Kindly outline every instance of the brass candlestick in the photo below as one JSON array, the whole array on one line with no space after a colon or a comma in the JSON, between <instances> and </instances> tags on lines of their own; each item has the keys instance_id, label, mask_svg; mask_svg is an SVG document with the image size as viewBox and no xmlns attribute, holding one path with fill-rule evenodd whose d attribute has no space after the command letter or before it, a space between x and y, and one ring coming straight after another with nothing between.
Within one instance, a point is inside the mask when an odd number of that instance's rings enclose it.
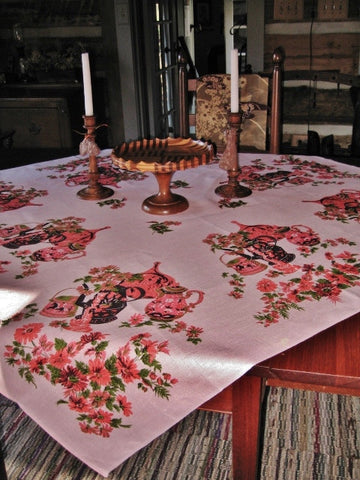
<instances>
[{"instance_id":1,"label":"brass candlestick","mask_svg":"<svg viewBox=\"0 0 360 480\"><path fill-rule=\"evenodd\" d=\"M77 192L77 195L81 198L87 200L97 200L107 198L113 195L114 191L110 188L102 186L98 181L100 175L98 170L97 159L97 155L101 152L95 141L95 132L98 127L96 125L96 117L93 115L91 116L83 115L84 123L84 127L87 132L79 147L80 155L89 155L89 185L85 188Z\"/></svg>"},{"instance_id":2,"label":"brass candlestick","mask_svg":"<svg viewBox=\"0 0 360 480\"><path fill-rule=\"evenodd\" d=\"M221 196L229 198L240 198L248 196L253 192L250 189L242 185L238 182L238 178L240 171L238 157L238 153L239 137L241 121L241 113L237 112L229 112L229 129L227 135L227 143L222 157L219 163L220 168L227 170L228 176L228 183L219 186L215 189L215 193Z\"/></svg>"}]
</instances>

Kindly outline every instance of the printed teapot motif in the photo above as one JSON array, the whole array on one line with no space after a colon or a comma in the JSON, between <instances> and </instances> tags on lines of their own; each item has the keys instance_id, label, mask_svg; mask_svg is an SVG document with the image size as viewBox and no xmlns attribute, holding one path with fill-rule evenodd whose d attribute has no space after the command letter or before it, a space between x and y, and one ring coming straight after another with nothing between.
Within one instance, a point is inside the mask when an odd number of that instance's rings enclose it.
<instances>
[{"instance_id":1,"label":"printed teapot motif","mask_svg":"<svg viewBox=\"0 0 360 480\"><path fill-rule=\"evenodd\" d=\"M177 319L192 311L195 306L202 302L204 295L200 290L191 290L178 284L172 276L163 273L159 269L159 262L155 262L152 268L141 273L125 273L118 270L114 271L114 267L105 267L101 271L109 269L109 275L86 275L86 281L76 289L77 295L73 293L66 294L62 292L57 293L40 312L44 316L55 318L71 318L68 329L86 331L91 330L90 325L108 323L116 320L119 314L127 307L129 303L143 299L153 300L145 306L144 313L152 320L167 322ZM190 301L194 294L198 296L195 300Z\"/></svg>"},{"instance_id":2,"label":"printed teapot motif","mask_svg":"<svg viewBox=\"0 0 360 480\"><path fill-rule=\"evenodd\" d=\"M23 276L28 276L37 273L38 262L49 262L63 260L69 260L81 257L86 255L86 248L95 238L97 233L111 227L107 226L96 229L88 229L82 226L83 218L67 217L33 225L22 224L10 226L5 226L0 229L0 246L8 249L15 250L14 257L20 257L23 265ZM24 247L29 247L40 243L51 244L32 251L29 249L16 251Z\"/></svg>"},{"instance_id":3,"label":"printed teapot motif","mask_svg":"<svg viewBox=\"0 0 360 480\"><path fill-rule=\"evenodd\" d=\"M49 193L45 190L37 190L33 188L26 190L22 187L16 187L12 184L7 184L4 182L0 181L0 212L3 212L15 210L28 206L40 206L43 204L37 203L31 203L37 197L45 196Z\"/></svg>"},{"instance_id":4,"label":"printed teapot motif","mask_svg":"<svg viewBox=\"0 0 360 480\"><path fill-rule=\"evenodd\" d=\"M180 318L187 312L191 312L196 305L202 302L203 298L203 292L196 290L188 290L187 288L180 286L166 286L161 289L160 296L148 304L145 309L145 313L153 320L165 321L169 321ZM187 303L187 301L193 294L197 294L197 301Z\"/></svg>"},{"instance_id":5,"label":"printed teapot motif","mask_svg":"<svg viewBox=\"0 0 360 480\"><path fill-rule=\"evenodd\" d=\"M224 237L221 248L224 252L220 257L220 261L226 266L235 270L237 274L245 276L248 275L254 275L262 272L270 266L284 273L290 273L295 271L300 267L293 263L296 257L295 253L287 251L284 241L295 245L299 248L309 248L320 243L319 235L307 226L301 225L283 226L262 224L248 225L233 221L239 228L238 232L232 234L228 237ZM205 241L211 243L211 235Z\"/></svg>"},{"instance_id":6,"label":"printed teapot motif","mask_svg":"<svg viewBox=\"0 0 360 480\"><path fill-rule=\"evenodd\" d=\"M321 218L325 220L331 220L335 219L339 221L346 222L351 219L353 219L359 222L360 220L360 191L356 190L349 190L343 189L339 193L322 198L318 200L310 201L306 200L303 202L312 203L317 203L323 206L324 211L315 213Z\"/></svg>"}]
</instances>

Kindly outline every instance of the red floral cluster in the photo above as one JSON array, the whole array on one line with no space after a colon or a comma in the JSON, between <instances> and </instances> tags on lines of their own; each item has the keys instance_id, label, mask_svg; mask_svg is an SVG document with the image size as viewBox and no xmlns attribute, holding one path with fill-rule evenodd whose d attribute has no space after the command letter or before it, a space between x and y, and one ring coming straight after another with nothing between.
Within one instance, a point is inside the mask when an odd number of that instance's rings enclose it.
<instances>
[{"instance_id":1,"label":"red floral cluster","mask_svg":"<svg viewBox=\"0 0 360 480\"><path fill-rule=\"evenodd\" d=\"M137 383L138 388L144 392L150 391L162 398L169 398L169 389L178 382L170 373L162 372L162 367L158 359L159 353L169 354L168 341L160 342L151 339L151 334L145 333L136 335L114 353L107 352L108 342L104 333L96 332L82 335L79 341L67 342L59 337L52 341L42 331L44 325L40 323L29 323L15 329L13 345L7 345L5 354L8 364L18 368L20 376L36 386L35 375L42 376L55 385L62 386L63 395L57 404L67 404L69 409L77 413L80 427L83 432L108 437L114 428L127 427L123 422L123 418L133 415L132 405L125 395L127 385ZM80 352L84 358L88 358L87 362L79 359Z\"/></svg>"},{"instance_id":2,"label":"red floral cluster","mask_svg":"<svg viewBox=\"0 0 360 480\"><path fill-rule=\"evenodd\" d=\"M339 301L343 291L351 287L360 286L360 254L345 251L336 255L327 249L324 253L324 264L307 263L301 266L290 263L275 263L267 265L267 273L257 283L257 288L261 295L261 300L265 305L261 312L254 316L258 323L268 326L278 322L282 318L288 318L291 310L303 310L302 303L306 301L319 301L326 299L335 302ZM213 252L220 251L230 252L233 256L242 254L246 242L247 234L243 231L227 234L209 234L204 242L210 245ZM337 239L329 239L314 246L298 245L297 249L302 257L307 258L322 249L346 245L350 247L356 244L342 237ZM242 298L246 285L244 278L241 274L231 274L224 272L223 277L228 278L233 290L228 294L236 299ZM299 274L286 281L275 280L295 273ZM229 261L226 266L231 267L233 262Z\"/></svg>"},{"instance_id":3,"label":"red floral cluster","mask_svg":"<svg viewBox=\"0 0 360 480\"><path fill-rule=\"evenodd\" d=\"M75 157L74 159L64 164L42 167L38 169L39 171L46 170L51 170L59 174L58 177L64 179L65 185L70 187L84 185L88 184L89 180L88 165L88 160L83 158ZM118 188L120 187L120 183L127 180L138 181L144 180L147 176L144 172L132 172L119 169L113 165L110 156L98 157L98 165L100 174L99 181L102 185L109 185ZM114 202L97 204L101 206L106 205L111 205L111 208L119 208L123 206L123 203L116 206ZM56 179L57 175L53 174L48 178Z\"/></svg>"},{"instance_id":4,"label":"red floral cluster","mask_svg":"<svg viewBox=\"0 0 360 480\"><path fill-rule=\"evenodd\" d=\"M160 322L158 321L154 322L146 317L142 314L135 314L130 317L129 321L125 321L121 323L120 327L139 327L152 325L156 323L160 329L166 329L173 333L179 333L184 332L188 341L196 345L202 341L200 336L203 332L203 328L192 325L189 326L187 323L181 320L176 320L173 322Z\"/></svg>"},{"instance_id":5,"label":"red floral cluster","mask_svg":"<svg viewBox=\"0 0 360 480\"><path fill-rule=\"evenodd\" d=\"M22 187L15 187L13 184L0 181L0 212L12 211L26 206L38 206L42 204L31 203L37 197L42 197L48 195L47 190L37 190L32 187L26 190Z\"/></svg>"},{"instance_id":6,"label":"red floral cluster","mask_svg":"<svg viewBox=\"0 0 360 480\"><path fill-rule=\"evenodd\" d=\"M290 186L303 185L310 183L314 185L323 184L341 184L343 178L360 178L360 174L352 174L338 170L334 167L309 160L292 156L283 155L273 160L272 165L260 159L256 159L252 161L252 165L242 167L238 180L247 184L253 190L263 191L270 189L277 188L282 185Z\"/></svg>"},{"instance_id":7,"label":"red floral cluster","mask_svg":"<svg viewBox=\"0 0 360 480\"><path fill-rule=\"evenodd\" d=\"M301 310L300 302L327 299L335 303L340 300L340 296L345 289L360 285L360 255L345 251L338 255L334 255L330 252L326 253L326 258L331 261L331 268L326 268L321 265L307 264L303 265L301 272L302 276L291 278L289 281L276 283L269 278L264 278L257 283L258 290L263 293L262 300L265 304L263 311L254 317L265 326L278 322L281 317L287 318L291 309ZM276 272L272 271L268 275L276 276Z\"/></svg>"}]
</instances>

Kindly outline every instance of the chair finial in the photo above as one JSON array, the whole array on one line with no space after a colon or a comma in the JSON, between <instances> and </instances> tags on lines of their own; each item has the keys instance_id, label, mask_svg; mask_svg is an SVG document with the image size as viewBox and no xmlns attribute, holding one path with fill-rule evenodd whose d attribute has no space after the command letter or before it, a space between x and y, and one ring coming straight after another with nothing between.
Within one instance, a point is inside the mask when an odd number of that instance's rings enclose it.
<instances>
[{"instance_id":1,"label":"chair finial","mask_svg":"<svg viewBox=\"0 0 360 480\"><path fill-rule=\"evenodd\" d=\"M274 51L272 56L273 64L279 66L284 62L285 58L285 53L282 47L277 47Z\"/></svg>"},{"instance_id":2,"label":"chair finial","mask_svg":"<svg viewBox=\"0 0 360 480\"><path fill-rule=\"evenodd\" d=\"M182 66L187 65L187 59L185 50L181 47L178 50L178 54L177 58L178 60L178 64Z\"/></svg>"}]
</instances>

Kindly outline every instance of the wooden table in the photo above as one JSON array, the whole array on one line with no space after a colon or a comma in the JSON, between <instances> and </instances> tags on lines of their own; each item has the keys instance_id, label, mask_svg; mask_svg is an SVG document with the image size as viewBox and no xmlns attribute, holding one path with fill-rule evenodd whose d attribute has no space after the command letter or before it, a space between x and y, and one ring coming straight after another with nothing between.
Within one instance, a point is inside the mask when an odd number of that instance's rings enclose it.
<instances>
[{"instance_id":1,"label":"wooden table","mask_svg":"<svg viewBox=\"0 0 360 480\"><path fill-rule=\"evenodd\" d=\"M77 191L87 178L88 159L74 157L2 171L1 254L1 285L14 296L14 303L2 304L0 390L79 459L104 476L130 456L219 392L224 392L212 408L230 411L234 414L234 479L255 479L261 402L265 385L315 384L329 388L353 387L358 357L348 345L346 336L359 348L349 321L333 330L326 344L322 332L314 345L308 339L360 311L359 281L360 277L358 237L360 203L359 170L316 157L297 158L268 155L241 154L241 182L253 190L244 203L227 204L214 192L225 176L216 163L179 173L177 187L189 200L189 208L175 217L150 216L141 209L141 202L156 189L154 176L131 175L113 166L106 150L98 158L103 183L115 190L109 202L88 202L78 198ZM112 401L131 403L132 410L99 412L104 406L88 402L89 391L110 394ZM100 370L89 354L101 354ZM66 382L75 367L78 382ZM139 380L140 374L147 375L150 363L152 377ZM168 398L157 396L159 384L167 388L160 391ZM113 449L103 436L109 432ZM135 366L130 376L124 365ZM168 307L171 320L161 313ZM158 378L158 365L160 361L162 378ZM123 422L132 428L117 428ZM122 385L121 393L112 385Z\"/></svg>"},{"instance_id":2,"label":"wooden table","mask_svg":"<svg viewBox=\"0 0 360 480\"><path fill-rule=\"evenodd\" d=\"M360 313L318 334L312 338L253 367L248 373L211 400L203 405L202 409L227 413L231 413L233 417L233 480L254 480L259 477L260 458L261 452L262 407L266 386L273 386L314 390L331 393L355 395L360 395L360 337ZM6 474L2 456L0 451L0 472L6 480Z\"/></svg>"},{"instance_id":3,"label":"wooden table","mask_svg":"<svg viewBox=\"0 0 360 480\"><path fill-rule=\"evenodd\" d=\"M305 389L337 394L360 396L360 312L347 320L343 321L288 350L254 366L248 373L211 400L203 405L201 409L232 413L233 417L233 470L234 480L254 480L259 477L259 471L261 450L262 408L265 392L265 387L270 386Z\"/></svg>"}]
</instances>

